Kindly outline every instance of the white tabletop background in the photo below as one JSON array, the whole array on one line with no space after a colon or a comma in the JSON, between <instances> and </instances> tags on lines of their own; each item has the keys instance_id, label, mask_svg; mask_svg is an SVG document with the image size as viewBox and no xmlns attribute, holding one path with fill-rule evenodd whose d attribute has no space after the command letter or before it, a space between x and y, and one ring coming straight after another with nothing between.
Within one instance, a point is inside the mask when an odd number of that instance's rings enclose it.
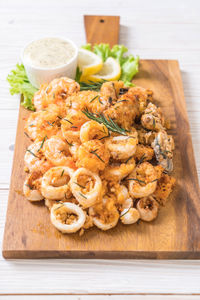
<instances>
[{"instance_id":1,"label":"white tabletop background","mask_svg":"<svg viewBox=\"0 0 200 300\"><path fill-rule=\"evenodd\" d=\"M180 64L187 107L198 173L200 174L200 37L200 0L169 0L165 1L159 0L100 0L72 0L68 1L56 0L36 0L32 1L24 0L0 0L0 147L1 151L0 160L0 243L2 242L13 154L12 150L15 139L19 102L19 97L10 96L6 79L7 74L19 60L20 51L24 44L30 40L42 36L57 35L69 37L79 45L86 43L83 22L83 14L112 15L121 15L120 42L126 45L132 53L139 54L141 58L166 59L178 59ZM15 294L15 296L0 296L6 299L26 299L31 296L16 296L16 294L68 294L68 296L33 296L32 299L92 299L99 300L108 298L112 300L131 299L177 299L200 299L200 261L184 260L186 261L124 260L14 260L7 261L0 257L0 294Z\"/></svg>"}]
</instances>

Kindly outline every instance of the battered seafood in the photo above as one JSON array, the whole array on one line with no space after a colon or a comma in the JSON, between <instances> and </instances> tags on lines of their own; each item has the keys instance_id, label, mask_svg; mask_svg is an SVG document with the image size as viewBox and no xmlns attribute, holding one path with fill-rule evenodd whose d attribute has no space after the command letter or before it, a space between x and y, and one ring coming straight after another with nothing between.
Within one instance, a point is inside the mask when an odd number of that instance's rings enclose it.
<instances>
[{"instance_id":1,"label":"battered seafood","mask_svg":"<svg viewBox=\"0 0 200 300\"><path fill-rule=\"evenodd\" d=\"M80 236L89 228L95 226L104 231L108 230L116 226L119 221L126 225L133 224L140 219L149 223L157 217L160 207L166 203L176 180L168 174L173 170L173 158L174 142L172 137L167 132L170 123L165 119L160 107L156 106L153 102L152 91L139 87L125 87L123 81L107 82L103 83L100 91L80 91L79 84L73 80L62 77L42 86L32 99L37 111L30 114L25 124L25 132L32 142L25 154L25 170L28 174L23 187L25 197L30 201L44 201L50 212L50 220L55 227L63 233L73 233L80 230Z\"/></svg>"}]
</instances>

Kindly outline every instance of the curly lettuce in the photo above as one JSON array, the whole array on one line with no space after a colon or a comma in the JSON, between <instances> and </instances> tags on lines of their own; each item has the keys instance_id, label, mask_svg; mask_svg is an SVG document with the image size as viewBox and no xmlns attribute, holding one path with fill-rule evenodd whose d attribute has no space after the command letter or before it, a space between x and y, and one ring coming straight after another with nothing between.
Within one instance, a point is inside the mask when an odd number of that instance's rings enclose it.
<instances>
[{"instance_id":1,"label":"curly lettuce","mask_svg":"<svg viewBox=\"0 0 200 300\"><path fill-rule=\"evenodd\" d=\"M11 87L10 90L11 95L17 94L21 94L23 96L22 98L21 105L30 110L34 111L35 109L33 104L32 101L34 94L37 90L35 87L33 87L28 78L23 64L17 64L16 67L16 69L12 70L8 76L7 75L7 80L9 83Z\"/></svg>"},{"instance_id":2,"label":"curly lettuce","mask_svg":"<svg viewBox=\"0 0 200 300\"><path fill-rule=\"evenodd\" d=\"M124 81L125 85L128 86L133 86L132 82L131 82L133 77L139 72L139 56L134 57L132 54L128 55L126 55L126 54L128 50L124 45L114 45L111 49L109 45L110 44L99 43L101 44L95 44L93 48L92 48L91 44L87 44L81 47L87 50L92 51L96 54L101 57L104 62L108 57L112 57L117 60L121 67L121 75L120 80Z\"/></svg>"}]
</instances>

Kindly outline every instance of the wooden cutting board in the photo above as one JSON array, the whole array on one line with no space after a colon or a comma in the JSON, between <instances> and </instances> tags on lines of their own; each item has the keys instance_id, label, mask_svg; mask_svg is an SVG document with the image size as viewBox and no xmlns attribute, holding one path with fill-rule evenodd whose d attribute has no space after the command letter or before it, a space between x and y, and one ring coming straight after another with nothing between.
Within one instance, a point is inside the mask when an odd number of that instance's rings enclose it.
<instances>
[{"instance_id":1,"label":"wooden cutting board","mask_svg":"<svg viewBox=\"0 0 200 300\"><path fill-rule=\"evenodd\" d=\"M153 90L155 103L162 107L165 115L172 123L171 133L175 140L176 148L174 158L174 175L177 180L177 184L167 205L160 209L158 218L150 223L143 222L127 226L120 224L115 228L107 232L103 232L95 228L91 228L81 238L78 234L62 235L52 226L50 222L48 209L42 204L35 204L28 201L23 197L22 188L25 176L24 169L24 154L30 142L24 134L24 121L30 112L20 107L12 174L11 180L3 247L3 257L8 258L85 258L157 258L161 259L184 258L200 258L200 205L198 179L196 170L192 144L180 72L178 62L173 60L141 60L140 65L140 72L134 79L135 84ZM105 25L107 21L117 23L114 17L95 16L97 27ZM91 17L85 18L86 27L91 28L96 34L91 34L92 42L99 42L96 37L98 32L94 25L90 27ZM112 39L112 44L118 42ZM100 34L103 42L104 35ZM87 28L87 36L90 34Z\"/></svg>"}]
</instances>

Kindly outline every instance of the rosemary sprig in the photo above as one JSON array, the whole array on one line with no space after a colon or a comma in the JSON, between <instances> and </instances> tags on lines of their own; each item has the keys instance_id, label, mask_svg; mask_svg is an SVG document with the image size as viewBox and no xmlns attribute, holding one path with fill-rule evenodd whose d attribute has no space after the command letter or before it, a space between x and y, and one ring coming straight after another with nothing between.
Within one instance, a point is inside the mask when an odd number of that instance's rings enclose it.
<instances>
[{"instance_id":1,"label":"rosemary sprig","mask_svg":"<svg viewBox=\"0 0 200 300\"><path fill-rule=\"evenodd\" d=\"M153 119L153 125L154 129L156 126L156 122L154 118Z\"/></svg>"},{"instance_id":2,"label":"rosemary sprig","mask_svg":"<svg viewBox=\"0 0 200 300\"><path fill-rule=\"evenodd\" d=\"M70 147L74 145L66 140L68 139L65 139L67 143Z\"/></svg>"},{"instance_id":3,"label":"rosemary sprig","mask_svg":"<svg viewBox=\"0 0 200 300\"><path fill-rule=\"evenodd\" d=\"M25 132L23 133L29 138L30 138L28 134Z\"/></svg>"},{"instance_id":4,"label":"rosemary sprig","mask_svg":"<svg viewBox=\"0 0 200 300\"><path fill-rule=\"evenodd\" d=\"M75 126L71 126L71 128L73 128L77 129L79 127Z\"/></svg>"},{"instance_id":5,"label":"rosemary sprig","mask_svg":"<svg viewBox=\"0 0 200 300\"><path fill-rule=\"evenodd\" d=\"M120 214L120 219L122 217L129 212L130 208L128 209L127 210L127 211L121 215Z\"/></svg>"},{"instance_id":6,"label":"rosemary sprig","mask_svg":"<svg viewBox=\"0 0 200 300\"><path fill-rule=\"evenodd\" d=\"M39 148L37 151L38 153L40 151L44 144L45 140L47 137L46 135L43 139Z\"/></svg>"},{"instance_id":7,"label":"rosemary sprig","mask_svg":"<svg viewBox=\"0 0 200 300\"><path fill-rule=\"evenodd\" d=\"M106 162L96 153L97 149L93 151L91 151L89 152L93 154L104 163Z\"/></svg>"},{"instance_id":8,"label":"rosemary sprig","mask_svg":"<svg viewBox=\"0 0 200 300\"><path fill-rule=\"evenodd\" d=\"M100 95L98 98L99 103L102 104L103 104L103 103L100 98Z\"/></svg>"},{"instance_id":9,"label":"rosemary sprig","mask_svg":"<svg viewBox=\"0 0 200 300\"><path fill-rule=\"evenodd\" d=\"M130 100L123 99L118 101L117 100L116 104L122 102L128 102Z\"/></svg>"},{"instance_id":10,"label":"rosemary sprig","mask_svg":"<svg viewBox=\"0 0 200 300\"><path fill-rule=\"evenodd\" d=\"M81 193L79 191L79 193L83 198L87 199L87 197Z\"/></svg>"},{"instance_id":11,"label":"rosemary sprig","mask_svg":"<svg viewBox=\"0 0 200 300\"><path fill-rule=\"evenodd\" d=\"M54 125L55 121L51 123L52 122L47 121L47 122L50 126L54 126L53 123Z\"/></svg>"},{"instance_id":12,"label":"rosemary sprig","mask_svg":"<svg viewBox=\"0 0 200 300\"><path fill-rule=\"evenodd\" d=\"M30 153L35 157L37 158L39 157L35 155L31 150L27 149L26 151Z\"/></svg>"},{"instance_id":13,"label":"rosemary sprig","mask_svg":"<svg viewBox=\"0 0 200 300\"><path fill-rule=\"evenodd\" d=\"M24 184L31 190L33 190L33 187L28 184Z\"/></svg>"},{"instance_id":14,"label":"rosemary sprig","mask_svg":"<svg viewBox=\"0 0 200 300\"><path fill-rule=\"evenodd\" d=\"M84 82L79 82L80 86L80 89L81 91L86 90L90 90L99 91L103 83L107 81L105 80L101 80L103 81L97 82L89 81L88 83Z\"/></svg>"},{"instance_id":15,"label":"rosemary sprig","mask_svg":"<svg viewBox=\"0 0 200 300\"><path fill-rule=\"evenodd\" d=\"M145 181L137 179L138 178L128 178L127 180L131 181L132 180L137 181L137 182L145 184Z\"/></svg>"},{"instance_id":16,"label":"rosemary sprig","mask_svg":"<svg viewBox=\"0 0 200 300\"><path fill-rule=\"evenodd\" d=\"M134 155L130 156L125 162L125 163L129 163L127 162L132 159L134 156Z\"/></svg>"},{"instance_id":17,"label":"rosemary sprig","mask_svg":"<svg viewBox=\"0 0 200 300\"><path fill-rule=\"evenodd\" d=\"M65 171L63 168L61 175L61 178L64 174L64 170Z\"/></svg>"},{"instance_id":18,"label":"rosemary sprig","mask_svg":"<svg viewBox=\"0 0 200 300\"><path fill-rule=\"evenodd\" d=\"M153 179L155 180L151 181L151 183L156 182L154 181L158 181L158 179Z\"/></svg>"},{"instance_id":19,"label":"rosemary sprig","mask_svg":"<svg viewBox=\"0 0 200 300\"><path fill-rule=\"evenodd\" d=\"M111 117L106 118L103 113L97 114L95 114L91 112L86 108L82 111L89 119L91 119L101 124L103 123L110 131L119 133L126 136L127 134L127 130L121 127L110 118Z\"/></svg>"},{"instance_id":20,"label":"rosemary sprig","mask_svg":"<svg viewBox=\"0 0 200 300\"><path fill-rule=\"evenodd\" d=\"M64 206L64 204L61 205L55 209L53 210L55 211Z\"/></svg>"},{"instance_id":21,"label":"rosemary sprig","mask_svg":"<svg viewBox=\"0 0 200 300\"><path fill-rule=\"evenodd\" d=\"M138 162L137 165L142 164L140 163L144 163L143 162L146 157L144 153Z\"/></svg>"},{"instance_id":22,"label":"rosemary sprig","mask_svg":"<svg viewBox=\"0 0 200 300\"><path fill-rule=\"evenodd\" d=\"M76 182L74 182L75 184L84 189L85 187Z\"/></svg>"},{"instance_id":23,"label":"rosemary sprig","mask_svg":"<svg viewBox=\"0 0 200 300\"><path fill-rule=\"evenodd\" d=\"M91 102L89 103L92 103L95 99L99 97L99 95L97 95L89 101Z\"/></svg>"},{"instance_id":24,"label":"rosemary sprig","mask_svg":"<svg viewBox=\"0 0 200 300\"><path fill-rule=\"evenodd\" d=\"M62 119L68 122L73 125L73 123L67 119L65 118Z\"/></svg>"}]
</instances>

